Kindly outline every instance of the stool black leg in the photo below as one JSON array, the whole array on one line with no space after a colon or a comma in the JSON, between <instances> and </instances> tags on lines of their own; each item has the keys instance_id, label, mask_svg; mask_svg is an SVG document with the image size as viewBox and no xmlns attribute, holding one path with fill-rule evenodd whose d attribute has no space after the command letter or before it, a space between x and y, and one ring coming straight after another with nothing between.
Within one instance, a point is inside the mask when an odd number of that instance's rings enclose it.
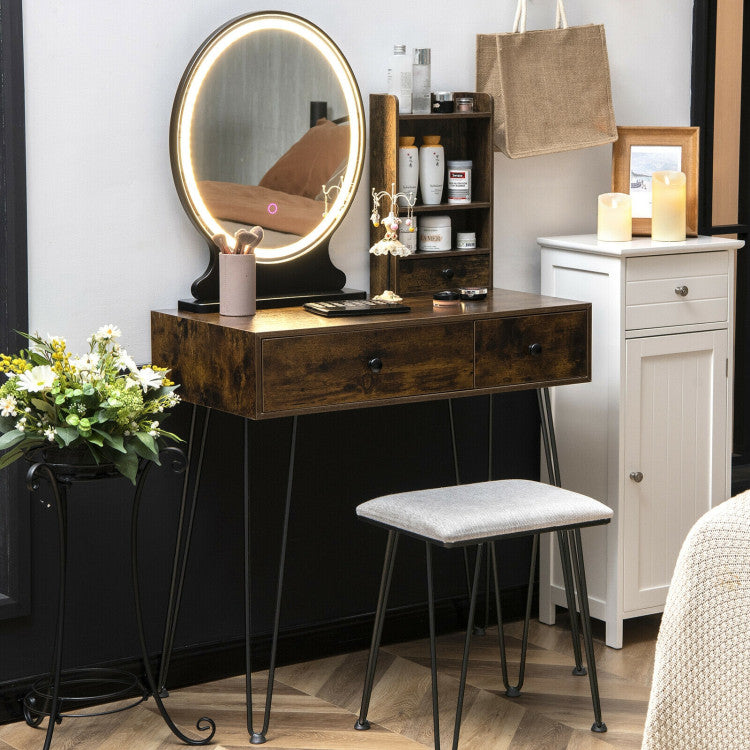
<instances>
[{"instance_id":1,"label":"stool black leg","mask_svg":"<svg viewBox=\"0 0 750 750\"><path fill-rule=\"evenodd\" d=\"M454 729L452 750L457 750L461 723L469 654L474 621L482 560L485 543L477 545L477 551L470 602L461 671Z\"/></svg>"},{"instance_id":2,"label":"stool black leg","mask_svg":"<svg viewBox=\"0 0 750 750\"><path fill-rule=\"evenodd\" d=\"M448 406L450 432L451 438L451 445L454 468L455 480L455 485L458 486L461 484L455 430L453 407L452 399L448 398L447 402ZM468 548L464 546L463 551L466 585L467 592L471 591L471 581Z\"/></svg>"},{"instance_id":3,"label":"stool black leg","mask_svg":"<svg viewBox=\"0 0 750 750\"><path fill-rule=\"evenodd\" d=\"M573 674L578 676L585 675L586 671L582 664L582 658L576 613L573 576L570 566L570 553L566 533L561 531L557 533L566 598L569 615L575 664ZM550 484L561 488L561 480L558 455L557 451L549 388L537 389L537 394L541 424L541 429Z\"/></svg>"},{"instance_id":4,"label":"stool black leg","mask_svg":"<svg viewBox=\"0 0 750 750\"><path fill-rule=\"evenodd\" d=\"M435 627L434 596L432 569L432 563L431 544L425 541L428 600L428 612L429 620L430 642L431 675L433 722L434 744L435 750L440 750L439 709L438 693L437 670L436 638Z\"/></svg>"},{"instance_id":5,"label":"stool black leg","mask_svg":"<svg viewBox=\"0 0 750 750\"><path fill-rule=\"evenodd\" d=\"M601 710L590 617L580 528L576 528L570 532L570 542L572 550L573 569L577 586L588 672L594 712L595 721L591 728L593 732L602 733L607 731L607 726L602 722Z\"/></svg>"},{"instance_id":6,"label":"stool black leg","mask_svg":"<svg viewBox=\"0 0 750 750\"><path fill-rule=\"evenodd\" d=\"M491 563L493 572L495 592L495 601L498 623L498 633L503 683L506 689L506 697L518 697L524 682L526 657L527 653L529 627L532 607L534 578L539 539L539 534L534 534L533 539L526 607L520 659L518 683L514 686L510 686L508 674L503 623L501 609L495 543L490 543Z\"/></svg>"},{"instance_id":7,"label":"stool black leg","mask_svg":"<svg viewBox=\"0 0 750 750\"><path fill-rule=\"evenodd\" d=\"M393 530L389 530L379 592L372 637L364 685L360 713L354 726L355 730L366 730L371 727L367 719L379 648L394 564L399 534Z\"/></svg>"}]
</instances>

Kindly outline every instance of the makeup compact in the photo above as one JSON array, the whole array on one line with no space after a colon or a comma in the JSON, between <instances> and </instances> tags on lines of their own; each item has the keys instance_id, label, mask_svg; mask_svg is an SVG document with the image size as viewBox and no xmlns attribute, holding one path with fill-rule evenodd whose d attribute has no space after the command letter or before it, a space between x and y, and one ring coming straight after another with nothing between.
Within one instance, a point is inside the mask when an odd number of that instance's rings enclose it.
<instances>
[{"instance_id":1,"label":"makeup compact","mask_svg":"<svg viewBox=\"0 0 750 750\"><path fill-rule=\"evenodd\" d=\"M488 291L487 287L460 287L458 291L460 299L466 301L480 301L486 299Z\"/></svg>"},{"instance_id":2,"label":"makeup compact","mask_svg":"<svg viewBox=\"0 0 750 750\"><path fill-rule=\"evenodd\" d=\"M433 296L433 309L448 309L452 308L456 309L460 307L460 296L458 292L449 290L445 290L437 293Z\"/></svg>"}]
</instances>

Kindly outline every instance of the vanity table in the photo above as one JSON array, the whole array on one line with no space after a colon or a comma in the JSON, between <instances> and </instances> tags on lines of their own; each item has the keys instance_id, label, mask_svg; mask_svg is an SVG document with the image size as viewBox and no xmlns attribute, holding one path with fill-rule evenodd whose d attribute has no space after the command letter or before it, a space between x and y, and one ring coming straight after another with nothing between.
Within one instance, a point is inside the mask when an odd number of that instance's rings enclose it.
<instances>
[{"instance_id":1,"label":"vanity table","mask_svg":"<svg viewBox=\"0 0 750 750\"><path fill-rule=\"evenodd\" d=\"M175 381L181 383L182 400L210 409L217 409L245 418L244 470L247 723L252 745L264 742L269 722L294 463L297 416L311 413L454 398L588 382L591 371L591 304L495 288L484 301L462 303L456 310L433 309L431 297L405 298L412 311L405 313L349 318L326 318L307 313L301 307L259 310L254 317L236 318L174 310L152 311L152 360L170 368ZM263 420L290 416L293 421L270 670L263 727L259 732L253 726L250 651L250 501L248 420Z\"/></svg>"}]
</instances>

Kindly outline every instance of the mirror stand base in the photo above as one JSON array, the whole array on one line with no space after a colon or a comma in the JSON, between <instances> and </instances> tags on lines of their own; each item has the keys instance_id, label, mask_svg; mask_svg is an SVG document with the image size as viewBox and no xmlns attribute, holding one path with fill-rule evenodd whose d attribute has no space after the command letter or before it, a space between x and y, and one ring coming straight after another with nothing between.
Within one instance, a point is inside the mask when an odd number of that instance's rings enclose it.
<instances>
[{"instance_id":1,"label":"mirror stand base","mask_svg":"<svg viewBox=\"0 0 750 750\"><path fill-rule=\"evenodd\" d=\"M256 300L256 309L262 309L301 306L304 302L319 301L331 301L349 299L366 299L366 291L347 288L331 291L305 292L259 296ZM201 313L211 313L219 311L219 301L213 300L179 299L178 304L178 310Z\"/></svg>"}]
</instances>

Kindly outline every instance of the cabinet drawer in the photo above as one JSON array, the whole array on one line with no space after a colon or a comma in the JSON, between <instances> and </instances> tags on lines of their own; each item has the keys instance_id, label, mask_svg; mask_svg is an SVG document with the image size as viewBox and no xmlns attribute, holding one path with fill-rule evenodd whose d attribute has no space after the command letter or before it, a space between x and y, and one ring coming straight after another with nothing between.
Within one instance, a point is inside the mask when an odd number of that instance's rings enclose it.
<instances>
[{"instance_id":1,"label":"cabinet drawer","mask_svg":"<svg viewBox=\"0 0 750 750\"><path fill-rule=\"evenodd\" d=\"M353 332L267 339L262 342L262 411L268 413L308 407L336 406L469 389L473 387L473 328L471 322Z\"/></svg>"},{"instance_id":2,"label":"cabinet drawer","mask_svg":"<svg viewBox=\"0 0 750 750\"><path fill-rule=\"evenodd\" d=\"M520 383L537 384L584 381L590 377L590 312L586 310L477 321L476 326L476 350L475 377L476 387L495 387Z\"/></svg>"},{"instance_id":3,"label":"cabinet drawer","mask_svg":"<svg viewBox=\"0 0 750 750\"><path fill-rule=\"evenodd\" d=\"M629 259L627 266L627 279L625 297L626 309L625 328L629 330L727 321L728 311L728 270L729 254L724 252Z\"/></svg>"},{"instance_id":4,"label":"cabinet drawer","mask_svg":"<svg viewBox=\"0 0 750 750\"><path fill-rule=\"evenodd\" d=\"M410 294L424 292L434 292L446 289L454 289L460 286L489 286L489 255L463 255L458 251L454 254L438 257L431 257L427 254L416 254L398 260L396 287L400 294Z\"/></svg>"}]
</instances>

